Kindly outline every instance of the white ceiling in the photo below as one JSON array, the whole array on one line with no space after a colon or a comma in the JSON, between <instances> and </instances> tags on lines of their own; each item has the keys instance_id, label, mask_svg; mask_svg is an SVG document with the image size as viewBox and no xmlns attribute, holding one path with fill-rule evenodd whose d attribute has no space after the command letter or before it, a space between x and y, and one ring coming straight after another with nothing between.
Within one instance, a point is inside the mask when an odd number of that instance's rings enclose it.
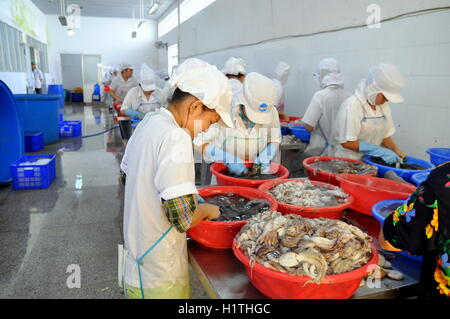
<instances>
[{"instance_id":1,"label":"white ceiling","mask_svg":"<svg viewBox=\"0 0 450 319\"><path fill-rule=\"evenodd\" d=\"M65 5L67 6L74 3L79 5L82 7L81 12L81 16L109 17L128 18L132 18L134 13L134 18L139 19L140 15L140 0L65 0ZM53 14L60 15L61 10L60 5L61 0L31 0L44 14ZM159 0L160 5L156 13L150 16L147 13L153 0L144 0L144 19L159 19L164 13L176 0Z\"/></svg>"}]
</instances>

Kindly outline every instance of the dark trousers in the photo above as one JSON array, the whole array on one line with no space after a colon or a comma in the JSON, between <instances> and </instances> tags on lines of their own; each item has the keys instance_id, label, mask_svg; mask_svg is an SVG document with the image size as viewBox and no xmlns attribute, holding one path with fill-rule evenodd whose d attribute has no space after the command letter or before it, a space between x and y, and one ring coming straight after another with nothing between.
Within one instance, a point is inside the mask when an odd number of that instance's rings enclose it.
<instances>
[{"instance_id":1,"label":"dark trousers","mask_svg":"<svg viewBox=\"0 0 450 319\"><path fill-rule=\"evenodd\" d=\"M41 88L35 88L35 93L37 94L41 94L42 90Z\"/></svg>"}]
</instances>

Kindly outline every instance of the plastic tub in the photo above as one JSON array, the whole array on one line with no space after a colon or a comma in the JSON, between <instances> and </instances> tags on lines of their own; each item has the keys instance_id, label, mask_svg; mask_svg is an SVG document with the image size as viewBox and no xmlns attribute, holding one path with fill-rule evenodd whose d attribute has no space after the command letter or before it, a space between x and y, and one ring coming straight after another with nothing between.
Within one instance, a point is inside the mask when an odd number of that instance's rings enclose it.
<instances>
[{"instance_id":1,"label":"plastic tub","mask_svg":"<svg viewBox=\"0 0 450 319\"><path fill-rule=\"evenodd\" d=\"M336 177L340 183L341 188L347 193L352 194L354 198L351 208L356 211L368 215L372 215L372 206L380 201L391 199L405 199L416 190L415 186L390 180L382 178L361 175L345 174L341 174Z\"/></svg>"},{"instance_id":2,"label":"plastic tub","mask_svg":"<svg viewBox=\"0 0 450 319\"><path fill-rule=\"evenodd\" d=\"M43 148L44 148L44 141L43 134L40 132L33 133L27 132L29 133L25 133L25 151L28 152L34 152L38 151Z\"/></svg>"},{"instance_id":3,"label":"plastic tub","mask_svg":"<svg viewBox=\"0 0 450 319\"><path fill-rule=\"evenodd\" d=\"M13 177L13 190L24 189L31 189L48 188L56 177L56 155L24 155L15 162L11 164L11 173ZM38 160L49 160L46 164L38 164ZM23 163L31 163L25 165ZM34 162L37 164L30 164Z\"/></svg>"},{"instance_id":4,"label":"plastic tub","mask_svg":"<svg viewBox=\"0 0 450 319\"><path fill-rule=\"evenodd\" d=\"M217 182L219 186L241 186L245 187L258 188L262 184L270 180L255 180L238 178L232 177L225 174L228 170L225 164L220 162L216 162L211 165L210 170L212 174L216 176ZM279 180L287 178L289 175L288 169L281 165L272 162L271 167L277 170L277 175L280 176L271 180ZM248 168L252 167L253 163L245 163Z\"/></svg>"},{"instance_id":5,"label":"plastic tub","mask_svg":"<svg viewBox=\"0 0 450 319\"><path fill-rule=\"evenodd\" d=\"M291 133L291 131L289 127L285 127L281 126L281 134L284 135L290 135ZM280 120L280 123L289 123L289 120Z\"/></svg>"},{"instance_id":6,"label":"plastic tub","mask_svg":"<svg viewBox=\"0 0 450 319\"><path fill-rule=\"evenodd\" d=\"M221 221L208 221L202 220L196 227L190 228L187 232L188 236L195 241L207 247L221 249L227 249L231 248L234 237L247 222L246 220L229 222ZM271 195L255 189L246 187L226 186L221 186L217 187L208 187L199 190L199 194L202 198L219 194L233 193L250 198L264 199L268 201L271 210L276 211L277 209L277 202Z\"/></svg>"},{"instance_id":7,"label":"plastic tub","mask_svg":"<svg viewBox=\"0 0 450 319\"><path fill-rule=\"evenodd\" d=\"M19 159L24 153L24 133L22 120L14 97L8 86L4 82L0 80L0 118L2 122L0 126L0 183L10 183L12 178L10 167L11 163Z\"/></svg>"},{"instance_id":8,"label":"plastic tub","mask_svg":"<svg viewBox=\"0 0 450 319\"><path fill-rule=\"evenodd\" d=\"M295 214L299 215L303 217L312 218L319 218L321 217L331 219L338 219L344 214L344 210L352 205L353 201L353 198L351 194L348 193L349 197L346 203L337 206L323 207L313 207L297 206L284 203L277 201L278 207L278 211L284 214ZM258 190L266 192L276 186L283 183L288 182L297 182L301 183L305 181L305 179L286 179L284 180L278 180L274 181L272 180L265 183L258 187ZM326 183L315 181L309 181L314 185L321 186L325 187L329 189L335 189L337 186Z\"/></svg>"},{"instance_id":9,"label":"plastic tub","mask_svg":"<svg viewBox=\"0 0 450 319\"><path fill-rule=\"evenodd\" d=\"M340 160L351 162L364 163L360 161L351 159L338 157L320 156L311 157L307 158L303 161L303 167L307 169L308 176L310 180L315 180L323 182L332 184L337 186L341 186L339 182L336 178L336 176L341 174L331 173L320 170L315 169L308 164L311 164L317 162L325 161ZM365 174L368 176L376 176L376 173Z\"/></svg>"},{"instance_id":10,"label":"plastic tub","mask_svg":"<svg viewBox=\"0 0 450 319\"><path fill-rule=\"evenodd\" d=\"M351 271L345 273L333 275L327 275L319 285L312 282L310 277L306 276L298 276L280 272L269 269L258 263L250 266L249 258L239 249L236 246L236 239L232 248L236 258L244 264L248 276L254 287L267 297L275 299L346 299L351 297L359 287L362 279L368 272L368 266L378 264L378 251L372 243L372 257L366 265Z\"/></svg>"},{"instance_id":11,"label":"plastic tub","mask_svg":"<svg viewBox=\"0 0 450 319\"><path fill-rule=\"evenodd\" d=\"M412 176L411 178L413 182L414 182L416 186L418 186L424 182L428 177L430 173L430 172L426 171L428 172L417 173L413 175Z\"/></svg>"},{"instance_id":12,"label":"plastic tub","mask_svg":"<svg viewBox=\"0 0 450 319\"><path fill-rule=\"evenodd\" d=\"M430 160L433 164L437 166L443 163L450 161L450 148L430 148L425 151L429 154Z\"/></svg>"},{"instance_id":13,"label":"plastic tub","mask_svg":"<svg viewBox=\"0 0 450 319\"><path fill-rule=\"evenodd\" d=\"M83 93L72 92L71 95L71 101L74 102L83 102Z\"/></svg>"},{"instance_id":14,"label":"plastic tub","mask_svg":"<svg viewBox=\"0 0 450 319\"><path fill-rule=\"evenodd\" d=\"M416 158L407 156L406 164L418 164L428 169L422 170L416 170L406 169L394 168L387 166L382 165L372 162L369 156L364 156L363 161L378 168L378 176L383 178L387 171L392 171L409 183L414 183L411 178L414 174L421 172L431 171L435 166L429 162Z\"/></svg>"},{"instance_id":15,"label":"plastic tub","mask_svg":"<svg viewBox=\"0 0 450 319\"><path fill-rule=\"evenodd\" d=\"M59 139L59 96L55 95L33 94L15 94L14 96L22 119L24 131L31 132L42 132L44 136L44 143L47 144L57 143Z\"/></svg>"},{"instance_id":16,"label":"plastic tub","mask_svg":"<svg viewBox=\"0 0 450 319\"><path fill-rule=\"evenodd\" d=\"M297 117L299 116L289 116L289 121L292 122L300 119L304 117L303 116Z\"/></svg>"},{"instance_id":17,"label":"plastic tub","mask_svg":"<svg viewBox=\"0 0 450 319\"><path fill-rule=\"evenodd\" d=\"M393 210L397 209L400 205L404 204L405 200L403 199L393 199L381 201L372 206L372 214L375 218L380 223L381 229L383 228L384 220ZM416 256L412 255L405 251L395 252L417 261L422 261L422 256Z\"/></svg>"},{"instance_id":18,"label":"plastic tub","mask_svg":"<svg viewBox=\"0 0 450 319\"><path fill-rule=\"evenodd\" d=\"M310 142L311 132L309 132L307 131L305 126L292 126L290 129L293 135L294 135L298 138L303 142L305 143L309 143Z\"/></svg>"},{"instance_id":19,"label":"plastic tub","mask_svg":"<svg viewBox=\"0 0 450 319\"><path fill-rule=\"evenodd\" d=\"M59 97L59 106L60 108L64 107L65 94L64 87L63 85L48 85L48 94L51 95L58 95Z\"/></svg>"}]
</instances>

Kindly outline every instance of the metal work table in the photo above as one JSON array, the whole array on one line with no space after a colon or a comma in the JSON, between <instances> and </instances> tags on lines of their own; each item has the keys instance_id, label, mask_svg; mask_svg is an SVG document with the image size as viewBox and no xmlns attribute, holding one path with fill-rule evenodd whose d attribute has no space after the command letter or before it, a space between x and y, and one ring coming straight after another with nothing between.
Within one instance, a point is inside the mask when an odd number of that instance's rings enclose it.
<instances>
[{"instance_id":1,"label":"metal work table","mask_svg":"<svg viewBox=\"0 0 450 319\"><path fill-rule=\"evenodd\" d=\"M254 299L267 298L258 291L250 282L244 266L234 255L231 249L225 250L213 249L205 247L189 239L188 242L188 249L189 259L193 269L209 296L216 299ZM394 269L401 271L404 275L403 281L396 281L388 279L383 279L379 288L370 288L363 286L356 291L353 298L365 298L369 299L390 298L406 298L416 296L420 273L420 263L396 253L396 257L390 261ZM368 232L374 239L375 245L379 248L377 239L380 227L377 221L372 217L349 211L344 216Z\"/></svg>"}]
</instances>

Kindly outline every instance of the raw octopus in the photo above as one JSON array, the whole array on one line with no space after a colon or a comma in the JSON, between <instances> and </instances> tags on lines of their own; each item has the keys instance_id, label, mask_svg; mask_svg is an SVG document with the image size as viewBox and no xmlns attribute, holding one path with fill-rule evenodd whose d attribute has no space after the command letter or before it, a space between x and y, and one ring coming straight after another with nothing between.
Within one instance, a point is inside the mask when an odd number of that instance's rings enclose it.
<instances>
[{"instance_id":1,"label":"raw octopus","mask_svg":"<svg viewBox=\"0 0 450 319\"><path fill-rule=\"evenodd\" d=\"M317 219L304 218L294 214L283 215L279 212L271 211L259 214L251 218L236 236L237 246L241 251L249 257L251 266L258 263L269 269L299 276L310 276L312 282L319 284L327 275L344 273L360 267L366 264L372 256L371 237L356 226L351 225L339 220L334 220L321 218Z\"/></svg>"},{"instance_id":2,"label":"raw octopus","mask_svg":"<svg viewBox=\"0 0 450 319\"><path fill-rule=\"evenodd\" d=\"M330 161L319 161L308 164L314 169L314 173L316 170L323 171L330 173L339 174L346 174L344 173L353 174L366 175L371 173L376 174L378 169L374 166L363 163L353 162L341 160L332 160Z\"/></svg>"},{"instance_id":3,"label":"raw octopus","mask_svg":"<svg viewBox=\"0 0 450 319\"><path fill-rule=\"evenodd\" d=\"M280 176L277 174L265 174L261 173L261 169L260 165L255 164L254 166L249 169L248 170L245 174L241 175L229 174L228 176L241 179L260 180L267 180L277 178Z\"/></svg>"},{"instance_id":4,"label":"raw octopus","mask_svg":"<svg viewBox=\"0 0 450 319\"><path fill-rule=\"evenodd\" d=\"M206 197L204 198L207 203L212 204L219 206L221 216L214 221L236 221L248 219L256 214L269 210L270 206L268 201L263 199L253 199L238 195L233 193L227 194L222 194Z\"/></svg>"},{"instance_id":5,"label":"raw octopus","mask_svg":"<svg viewBox=\"0 0 450 319\"><path fill-rule=\"evenodd\" d=\"M282 135L282 140L281 145L299 144L301 145L304 143L299 139L297 138L293 135L284 135L283 137Z\"/></svg>"},{"instance_id":6,"label":"raw octopus","mask_svg":"<svg viewBox=\"0 0 450 319\"><path fill-rule=\"evenodd\" d=\"M313 185L307 178L302 182L286 182L278 185L267 191L275 197L278 202L297 206L316 207L322 207L337 206L347 201L348 195L340 188L331 189L321 186Z\"/></svg>"},{"instance_id":7,"label":"raw octopus","mask_svg":"<svg viewBox=\"0 0 450 319\"><path fill-rule=\"evenodd\" d=\"M426 168L420 165L416 164L400 163L400 169L418 170L422 170L426 169ZM371 157L371 161L375 163L379 164L383 166L387 166L389 167L396 168L396 163L390 164L386 163L382 158L378 157Z\"/></svg>"}]
</instances>

